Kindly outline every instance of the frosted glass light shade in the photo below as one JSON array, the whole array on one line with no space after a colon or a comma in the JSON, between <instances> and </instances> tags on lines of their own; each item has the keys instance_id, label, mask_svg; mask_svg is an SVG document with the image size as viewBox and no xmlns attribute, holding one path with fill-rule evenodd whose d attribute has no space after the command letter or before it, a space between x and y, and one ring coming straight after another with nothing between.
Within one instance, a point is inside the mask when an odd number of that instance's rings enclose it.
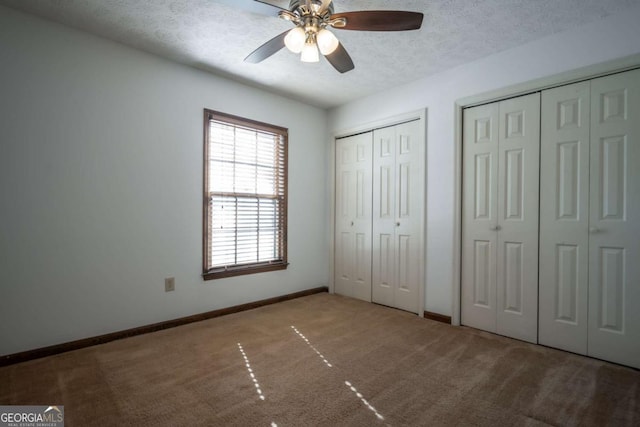
<instances>
[{"instance_id":1,"label":"frosted glass light shade","mask_svg":"<svg viewBox=\"0 0 640 427\"><path fill-rule=\"evenodd\" d=\"M291 52L296 53L300 53L303 49L306 39L306 35L304 30L300 27L296 27L289 31L285 37L284 41L285 45Z\"/></svg>"},{"instance_id":2,"label":"frosted glass light shade","mask_svg":"<svg viewBox=\"0 0 640 427\"><path fill-rule=\"evenodd\" d=\"M321 29L317 35L317 43L321 53L326 56L334 52L338 46L339 42L335 35L329 31L325 29Z\"/></svg>"},{"instance_id":3,"label":"frosted glass light shade","mask_svg":"<svg viewBox=\"0 0 640 427\"><path fill-rule=\"evenodd\" d=\"M316 44L312 42L307 42L304 46L302 50L301 57L301 62L319 62L319 57L318 50Z\"/></svg>"}]
</instances>

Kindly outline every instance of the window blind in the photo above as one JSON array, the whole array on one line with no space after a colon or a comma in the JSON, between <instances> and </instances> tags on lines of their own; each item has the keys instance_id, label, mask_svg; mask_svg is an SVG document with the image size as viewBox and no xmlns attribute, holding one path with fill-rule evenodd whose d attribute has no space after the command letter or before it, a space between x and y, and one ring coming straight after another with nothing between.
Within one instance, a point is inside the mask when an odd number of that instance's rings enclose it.
<instances>
[{"instance_id":1,"label":"window blind","mask_svg":"<svg viewBox=\"0 0 640 427\"><path fill-rule=\"evenodd\" d=\"M207 111L205 118L205 199L205 273L227 273L244 270L286 264L287 156L287 130L280 128L215 112Z\"/></svg>"}]
</instances>

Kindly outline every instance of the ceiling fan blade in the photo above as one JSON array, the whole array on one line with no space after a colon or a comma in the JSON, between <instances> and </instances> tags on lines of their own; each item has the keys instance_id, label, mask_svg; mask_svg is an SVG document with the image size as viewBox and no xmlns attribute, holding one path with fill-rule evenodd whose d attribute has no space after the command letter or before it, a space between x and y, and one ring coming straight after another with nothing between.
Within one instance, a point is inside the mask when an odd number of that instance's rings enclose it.
<instances>
[{"instance_id":1,"label":"ceiling fan blade","mask_svg":"<svg viewBox=\"0 0 640 427\"><path fill-rule=\"evenodd\" d=\"M318 14L322 15L321 14L328 9L332 1L333 0L322 0L322 2L318 11Z\"/></svg>"},{"instance_id":2,"label":"ceiling fan blade","mask_svg":"<svg viewBox=\"0 0 640 427\"><path fill-rule=\"evenodd\" d=\"M284 39L287 34L290 30L288 30L275 37L265 43L255 50L244 59L245 62L258 63L266 59L285 47Z\"/></svg>"},{"instance_id":3,"label":"ceiling fan blade","mask_svg":"<svg viewBox=\"0 0 640 427\"><path fill-rule=\"evenodd\" d=\"M342 18L346 18L346 26L336 26L337 29L371 31L396 31L415 30L420 28L423 20L423 14L418 12L397 11L378 10L374 11L361 11L338 13L332 15L330 19Z\"/></svg>"},{"instance_id":4,"label":"ceiling fan blade","mask_svg":"<svg viewBox=\"0 0 640 427\"><path fill-rule=\"evenodd\" d=\"M347 72L355 68L354 64L350 56L347 52L343 45L340 42L335 51L325 57L331 64L335 69L341 73Z\"/></svg>"},{"instance_id":5,"label":"ceiling fan blade","mask_svg":"<svg viewBox=\"0 0 640 427\"><path fill-rule=\"evenodd\" d=\"M258 0L214 0L215 2L229 6L245 10L249 12L260 14L268 16L278 17L279 12L285 9L283 9L266 2Z\"/></svg>"}]
</instances>

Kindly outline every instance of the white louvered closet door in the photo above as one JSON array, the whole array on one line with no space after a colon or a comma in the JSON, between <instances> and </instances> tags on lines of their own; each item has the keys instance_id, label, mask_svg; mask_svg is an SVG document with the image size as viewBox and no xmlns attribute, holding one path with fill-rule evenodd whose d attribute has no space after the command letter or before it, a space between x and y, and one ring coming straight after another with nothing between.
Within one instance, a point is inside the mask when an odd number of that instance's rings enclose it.
<instances>
[{"instance_id":1,"label":"white louvered closet door","mask_svg":"<svg viewBox=\"0 0 640 427\"><path fill-rule=\"evenodd\" d=\"M371 266L372 256L371 252L372 214L372 132L361 134L336 140L336 195L335 218L335 237L334 284L336 293L371 302Z\"/></svg>"},{"instance_id":2,"label":"white louvered closet door","mask_svg":"<svg viewBox=\"0 0 640 427\"><path fill-rule=\"evenodd\" d=\"M640 69L591 80L591 147L590 176L589 238L589 312L588 355L635 367L640 369Z\"/></svg>"},{"instance_id":3,"label":"white louvered closet door","mask_svg":"<svg viewBox=\"0 0 640 427\"><path fill-rule=\"evenodd\" d=\"M420 270L423 263L422 240L422 223L424 200L424 142L421 130L421 120L406 123L380 129L374 130L373 169L373 248L372 301L378 303L416 313L419 311L419 287L422 286Z\"/></svg>"},{"instance_id":4,"label":"white louvered closet door","mask_svg":"<svg viewBox=\"0 0 640 427\"><path fill-rule=\"evenodd\" d=\"M531 342L537 342L538 289L538 217L539 193L540 98L538 93L465 110L463 120L463 205L462 292L462 324Z\"/></svg>"}]
</instances>

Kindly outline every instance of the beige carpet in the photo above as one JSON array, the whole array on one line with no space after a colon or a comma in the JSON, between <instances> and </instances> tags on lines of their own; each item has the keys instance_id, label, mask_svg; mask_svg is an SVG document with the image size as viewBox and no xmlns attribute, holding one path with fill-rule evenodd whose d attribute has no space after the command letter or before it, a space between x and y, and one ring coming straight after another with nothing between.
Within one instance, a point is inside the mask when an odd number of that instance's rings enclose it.
<instances>
[{"instance_id":1,"label":"beige carpet","mask_svg":"<svg viewBox=\"0 0 640 427\"><path fill-rule=\"evenodd\" d=\"M319 294L274 305L21 364L0 368L0 404L64 404L66 426L215 426L219 425L268 426L352 425L357 426L447 425L578 426L640 426L640 371L468 329L441 324L400 311L327 294Z\"/></svg>"}]
</instances>

